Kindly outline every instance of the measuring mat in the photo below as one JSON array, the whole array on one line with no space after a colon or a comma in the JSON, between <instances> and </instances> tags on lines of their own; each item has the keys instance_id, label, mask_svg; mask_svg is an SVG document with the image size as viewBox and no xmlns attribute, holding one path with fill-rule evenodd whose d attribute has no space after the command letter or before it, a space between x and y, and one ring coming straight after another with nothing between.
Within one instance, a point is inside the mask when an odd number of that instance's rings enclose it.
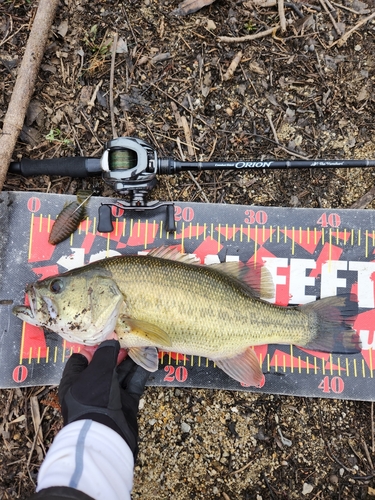
<instances>
[{"instance_id":1,"label":"measuring mat","mask_svg":"<svg viewBox=\"0 0 375 500\"><path fill-rule=\"evenodd\" d=\"M79 346L65 341L57 335L23 323L12 314L12 306L24 303L26 284L86 264L91 260L121 254L133 254L164 245L176 245L186 252L195 254L206 264L237 259L248 265L265 265L272 274L275 285L275 297L269 301L283 306L306 303L319 298L351 292L358 297L359 314L353 325L362 341L362 352L354 355L341 355L318 352L287 345L265 345L254 347L266 378L261 388L245 387L228 376L205 358L161 352L159 371L150 374L149 385L228 389L293 395L368 400L375 400L374 368L375 283L375 216L372 210L331 210L186 203L175 203L176 231L169 233L165 231L165 213L162 208L154 212L134 211L122 212L113 207L113 232L98 233L98 210L102 203L115 203L112 199L92 197L88 205L88 216L69 239L55 246L48 244L48 238L53 222L65 204L76 199L72 196L36 193L2 192L0 196L0 301L1 334L0 345L0 388L58 384L66 361L72 352L78 352Z\"/></svg>"}]
</instances>

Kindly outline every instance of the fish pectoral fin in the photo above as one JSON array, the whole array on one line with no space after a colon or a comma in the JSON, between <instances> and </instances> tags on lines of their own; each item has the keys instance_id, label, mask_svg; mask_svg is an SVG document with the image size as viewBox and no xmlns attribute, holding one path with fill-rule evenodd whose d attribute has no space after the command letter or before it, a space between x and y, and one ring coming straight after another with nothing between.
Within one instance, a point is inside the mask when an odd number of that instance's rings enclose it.
<instances>
[{"instance_id":1,"label":"fish pectoral fin","mask_svg":"<svg viewBox=\"0 0 375 500\"><path fill-rule=\"evenodd\" d=\"M259 386L263 379L263 374L257 357L253 349L249 347L242 353L236 356L229 358L215 359L213 360L217 366L234 379L249 386Z\"/></svg>"},{"instance_id":2,"label":"fish pectoral fin","mask_svg":"<svg viewBox=\"0 0 375 500\"><path fill-rule=\"evenodd\" d=\"M142 367L148 371L153 372L157 371L159 362L158 356L158 352L156 348L148 346L149 347L133 347L128 350L128 355L134 362Z\"/></svg>"},{"instance_id":3,"label":"fish pectoral fin","mask_svg":"<svg viewBox=\"0 0 375 500\"><path fill-rule=\"evenodd\" d=\"M121 316L121 320L130 327L132 334L147 339L148 341L163 347L168 347L172 346L171 339L167 333L157 326L146 321L136 319L123 316Z\"/></svg>"}]
</instances>

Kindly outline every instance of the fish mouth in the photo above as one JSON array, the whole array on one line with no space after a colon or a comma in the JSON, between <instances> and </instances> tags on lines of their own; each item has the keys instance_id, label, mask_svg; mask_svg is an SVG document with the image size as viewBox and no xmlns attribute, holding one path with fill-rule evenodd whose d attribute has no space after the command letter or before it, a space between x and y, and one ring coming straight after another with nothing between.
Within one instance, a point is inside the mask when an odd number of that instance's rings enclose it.
<instances>
[{"instance_id":1,"label":"fish mouth","mask_svg":"<svg viewBox=\"0 0 375 500\"><path fill-rule=\"evenodd\" d=\"M22 320L34 325L39 326L39 324L37 320L37 316L36 312L37 308L37 301L35 289L33 285L28 285L26 288L26 293L29 305L18 305L13 307L12 311L15 316Z\"/></svg>"}]
</instances>

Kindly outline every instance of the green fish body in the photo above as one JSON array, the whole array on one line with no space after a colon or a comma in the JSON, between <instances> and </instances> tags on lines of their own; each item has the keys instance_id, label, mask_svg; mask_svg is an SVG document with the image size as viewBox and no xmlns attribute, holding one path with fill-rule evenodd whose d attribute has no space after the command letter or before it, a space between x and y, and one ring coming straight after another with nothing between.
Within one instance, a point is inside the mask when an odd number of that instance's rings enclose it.
<instances>
[{"instance_id":1,"label":"green fish body","mask_svg":"<svg viewBox=\"0 0 375 500\"><path fill-rule=\"evenodd\" d=\"M260 273L235 263L207 266L197 265L194 258L179 253L175 250L162 247L145 256L122 256L105 259L57 276L45 279L28 288L30 307L16 306L12 312L22 319L56 332L70 341L94 346L115 330L122 345L133 359L150 371L156 370L158 365L157 349L209 358L234 379L249 385L260 385L263 375L252 346L264 344L292 344L329 352L333 349L335 336L341 335L345 350L359 350L351 325L356 306L345 297L331 297L297 307L282 307L271 304L258 297L273 295L271 282L265 271ZM341 317L337 316L337 309L341 309Z\"/></svg>"}]
</instances>

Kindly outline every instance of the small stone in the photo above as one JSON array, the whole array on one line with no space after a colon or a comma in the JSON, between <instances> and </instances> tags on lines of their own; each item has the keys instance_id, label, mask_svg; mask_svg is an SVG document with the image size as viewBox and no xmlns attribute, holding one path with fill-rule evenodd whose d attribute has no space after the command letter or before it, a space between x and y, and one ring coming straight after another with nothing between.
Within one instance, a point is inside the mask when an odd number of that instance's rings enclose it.
<instances>
[{"instance_id":1,"label":"small stone","mask_svg":"<svg viewBox=\"0 0 375 500\"><path fill-rule=\"evenodd\" d=\"M334 474L332 474L331 476L330 474L329 480L331 484L336 485L338 482L338 476Z\"/></svg>"},{"instance_id":2,"label":"small stone","mask_svg":"<svg viewBox=\"0 0 375 500\"><path fill-rule=\"evenodd\" d=\"M305 495L309 494L313 491L313 487L312 485L308 483L304 483L303 486L302 494Z\"/></svg>"},{"instance_id":3,"label":"small stone","mask_svg":"<svg viewBox=\"0 0 375 500\"><path fill-rule=\"evenodd\" d=\"M182 422L181 425L181 432L184 433L189 433L191 429L191 426L185 422Z\"/></svg>"}]
</instances>

